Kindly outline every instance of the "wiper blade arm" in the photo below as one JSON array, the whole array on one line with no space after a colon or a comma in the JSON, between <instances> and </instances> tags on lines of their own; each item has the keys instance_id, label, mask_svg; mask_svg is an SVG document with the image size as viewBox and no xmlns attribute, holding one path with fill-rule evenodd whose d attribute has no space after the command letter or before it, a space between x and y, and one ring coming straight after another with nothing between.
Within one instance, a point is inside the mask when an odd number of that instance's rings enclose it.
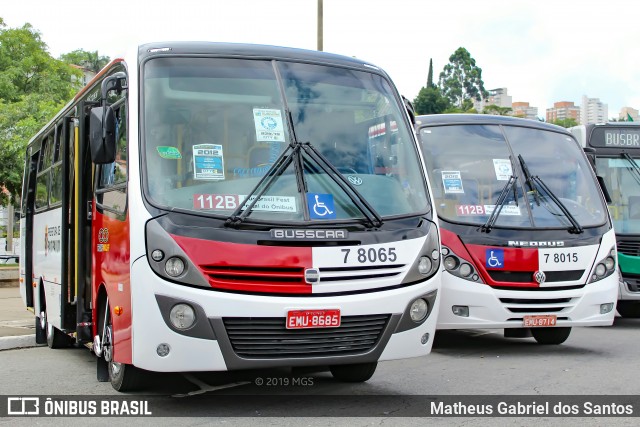
<instances>
[{"instance_id":1,"label":"wiper blade arm","mask_svg":"<svg viewBox=\"0 0 640 427\"><path fill-rule=\"evenodd\" d=\"M383 223L382 218L368 202L342 174L330 163L328 159L315 149L315 148L310 142L302 143L302 148L309 157L314 160L317 165L342 189L367 219L368 222L374 227L380 227Z\"/></svg>"},{"instance_id":2,"label":"wiper blade arm","mask_svg":"<svg viewBox=\"0 0 640 427\"><path fill-rule=\"evenodd\" d=\"M533 195L536 205L540 206L540 197L534 182L526 164L522 156L523 155L518 155L519 163L520 161L521 168L525 177L525 183L529 188L529 193Z\"/></svg>"},{"instance_id":3,"label":"wiper blade arm","mask_svg":"<svg viewBox=\"0 0 640 427\"><path fill-rule=\"evenodd\" d=\"M274 183L277 178L281 175L300 153L300 143L291 143L278 158L274 164L249 193L244 201L241 201L239 205L225 222L225 226L229 226L233 227L239 225L249 214L255 205ZM250 202L247 201L254 197Z\"/></svg>"},{"instance_id":4,"label":"wiper blade arm","mask_svg":"<svg viewBox=\"0 0 640 427\"><path fill-rule=\"evenodd\" d=\"M505 203L507 199L509 192L513 189L514 193L514 197L517 206L517 194L515 184L517 181L517 176L511 175L509 179L503 188L497 199L493 210L490 216L485 223L481 228L481 231L489 233L493 227L498 218Z\"/></svg>"},{"instance_id":5,"label":"wiper blade arm","mask_svg":"<svg viewBox=\"0 0 640 427\"><path fill-rule=\"evenodd\" d=\"M640 185L640 168L632 157L626 152L622 152L621 155L631 166L630 168L626 168L630 171L629 172L636 182Z\"/></svg>"},{"instance_id":6,"label":"wiper blade arm","mask_svg":"<svg viewBox=\"0 0 640 427\"><path fill-rule=\"evenodd\" d=\"M582 227L568 209L544 182L539 176L534 176L532 179L543 189L552 200L560 209L572 225L569 230L570 232L578 234L582 233L584 231Z\"/></svg>"}]
</instances>

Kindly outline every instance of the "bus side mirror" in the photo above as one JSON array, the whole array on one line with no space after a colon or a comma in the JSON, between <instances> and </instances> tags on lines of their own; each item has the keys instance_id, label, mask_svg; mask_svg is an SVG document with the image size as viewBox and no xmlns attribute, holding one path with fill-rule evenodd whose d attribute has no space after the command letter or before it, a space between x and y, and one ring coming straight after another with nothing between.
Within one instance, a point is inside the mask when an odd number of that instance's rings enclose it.
<instances>
[{"instance_id":1,"label":"bus side mirror","mask_svg":"<svg viewBox=\"0 0 640 427\"><path fill-rule=\"evenodd\" d=\"M592 167L595 172L596 170L596 151L594 148L590 147L583 147L583 151L585 152L586 156Z\"/></svg>"},{"instance_id":2,"label":"bus side mirror","mask_svg":"<svg viewBox=\"0 0 640 427\"><path fill-rule=\"evenodd\" d=\"M414 108L412 104L406 97L402 96L402 99L404 103L404 105L410 117L411 122L414 127L416 123L415 116L415 112Z\"/></svg>"},{"instance_id":3,"label":"bus side mirror","mask_svg":"<svg viewBox=\"0 0 640 427\"><path fill-rule=\"evenodd\" d=\"M609 194L604 180L602 176L597 176L597 179L602 191L605 198L605 200L607 204L611 204L612 200L610 194Z\"/></svg>"},{"instance_id":4,"label":"bus side mirror","mask_svg":"<svg viewBox=\"0 0 640 427\"><path fill-rule=\"evenodd\" d=\"M95 107L91 109L90 120L90 147L92 162L95 164L108 164L115 161L116 153L116 142L115 133L116 125L115 114L111 106L104 106L102 107Z\"/></svg>"}]
</instances>

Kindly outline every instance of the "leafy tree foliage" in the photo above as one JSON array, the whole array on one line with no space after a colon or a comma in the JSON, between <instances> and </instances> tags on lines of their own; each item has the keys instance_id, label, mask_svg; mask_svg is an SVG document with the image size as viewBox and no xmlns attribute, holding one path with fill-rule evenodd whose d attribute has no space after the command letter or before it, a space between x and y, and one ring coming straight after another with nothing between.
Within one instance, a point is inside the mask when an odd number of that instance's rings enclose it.
<instances>
[{"instance_id":1,"label":"leafy tree foliage","mask_svg":"<svg viewBox=\"0 0 640 427\"><path fill-rule=\"evenodd\" d=\"M81 73L63 62L55 59L48 53L46 44L42 41L41 36L29 23L19 28L6 28L4 21L0 19L0 188L4 188L13 196L7 196L4 191L0 191L0 205L7 205L9 197L16 206L19 201L26 145L31 137L52 118L55 113L68 101L79 88L72 76L80 77Z\"/></svg>"},{"instance_id":2,"label":"leafy tree foliage","mask_svg":"<svg viewBox=\"0 0 640 427\"><path fill-rule=\"evenodd\" d=\"M428 73L427 84L427 88L431 88L435 87L433 80L433 63L431 58L430 60Z\"/></svg>"},{"instance_id":3,"label":"leafy tree foliage","mask_svg":"<svg viewBox=\"0 0 640 427\"><path fill-rule=\"evenodd\" d=\"M86 51L82 49L78 49L60 56L60 60L68 64L72 64L81 66L95 73L97 73L110 62L110 58L107 56L102 56L98 54L98 51Z\"/></svg>"},{"instance_id":4,"label":"leafy tree foliage","mask_svg":"<svg viewBox=\"0 0 640 427\"><path fill-rule=\"evenodd\" d=\"M491 104L484 106L483 111L482 109L483 114L502 115L510 115L510 113L514 110L510 107L502 107L494 104Z\"/></svg>"},{"instance_id":5,"label":"leafy tree foliage","mask_svg":"<svg viewBox=\"0 0 640 427\"><path fill-rule=\"evenodd\" d=\"M430 87L422 87L417 96L413 102L414 107L417 115L428 114L439 114L444 112L451 107L449 100L442 95L439 88L435 86Z\"/></svg>"},{"instance_id":6,"label":"leafy tree foliage","mask_svg":"<svg viewBox=\"0 0 640 427\"><path fill-rule=\"evenodd\" d=\"M553 121L550 123L554 124L567 128L568 128L579 125L578 124L575 118L569 117L570 118L558 119Z\"/></svg>"},{"instance_id":7,"label":"leafy tree foliage","mask_svg":"<svg viewBox=\"0 0 640 427\"><path fill-rule=\"evenodd\" d=\"M449 99L450 103L463 110L467 110L470 102L472 105L474 99L479 101L488 97L488 93L485 89L482 79L482 72L481 68L477 66L475 60L465 48L460 47L450 56L448 64L444 68L439 77L439 85L442 90L443 95Z\"/></svg>"}]
</instances>

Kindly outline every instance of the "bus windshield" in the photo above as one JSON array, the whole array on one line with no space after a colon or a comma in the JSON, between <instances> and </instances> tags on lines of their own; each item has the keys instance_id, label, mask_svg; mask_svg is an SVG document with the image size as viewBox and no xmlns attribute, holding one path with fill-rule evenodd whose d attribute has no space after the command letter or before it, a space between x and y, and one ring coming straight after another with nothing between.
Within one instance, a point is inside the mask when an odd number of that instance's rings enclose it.
<instances>
[{"instance_id":1,"label":"bus windshield","mask_svg":"<svg viewBox=\"0 0 640 427\"><path fill-rule=\"evenodd\" d=\"M504 199L498 217L492 219L496 227L554 228L576 229L574 222L583 227L602 225L606 219L606 209L588 164L575 141L566 135L550 131L516 126L494 125L462 125L421 127L420 136L428 169L431 176L438 215L446 220L483 226L487 223L502 191L509 192Z\"/></svg>"},{"instance_id":2,"label":"bus windshield","mask_svg":"<svg viewBox=\"0 0 640 427\"><path fill-rule=\"evenodd\" d=\"M420 163L403 107L397 100L389 82L380 74L332 66L280 61L191 57L153 58L144 64L142 120L143 172L146 198L160 209L191 211L199 214L226 217L248 206L260 194L246 218L267 221L303 221L327 219L357 221L367 218L367 212L354 200L353 191L381 217L421 214L428 210L429 202ZM295 144L307 144L332 166L327 166L304 150L275 174L272 169L286 150ZM273 174L265 192L256 192L256 186L266 174ZM337 178L331 171L343 175Z\"/></svg>"},{"instance_id":3,"label":"bus windshield","mask_svg":"<svg viewBox=\"0 0 640 427\"><path fill-rule=\"evenodd\" d=\"M596 169L599 175L603 177L607 189L611 197L611 202L609 208L616 232L624 234L628 233L633 234L640 233L640 160L629 155L627 156L620 155L616 156L598 156L596 160Z\"/></svg>"}]
</instances>

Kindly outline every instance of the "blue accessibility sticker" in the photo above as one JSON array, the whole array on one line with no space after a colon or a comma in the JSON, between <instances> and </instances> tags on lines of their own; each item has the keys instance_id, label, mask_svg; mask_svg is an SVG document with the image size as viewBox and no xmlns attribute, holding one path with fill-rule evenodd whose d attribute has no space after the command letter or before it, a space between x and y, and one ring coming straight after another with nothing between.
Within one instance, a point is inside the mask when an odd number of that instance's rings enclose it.
<instances>
[{"instance_id":1,"label":"blue accessibility sticker","mask_svg":"<svg viewBox=\"0 0 640 427\"><path fill-rule=\"evenodd\" d=\"M333 194L327 194L307 193L307 201L310 217L312 219L336 219L336 214L334 205Z\"/></svg>"},{"instance_id":2,"label":"blue accessibility sticker","mask_svg":"<svg viewBox=\"0 0 640 427\"><path fill-rule=\"evenodd\" d=\"M485 256L485 265L487 268L498 269L504 269L504 250L500 249L486 249Z\"/></svg>"}]
</instances>

